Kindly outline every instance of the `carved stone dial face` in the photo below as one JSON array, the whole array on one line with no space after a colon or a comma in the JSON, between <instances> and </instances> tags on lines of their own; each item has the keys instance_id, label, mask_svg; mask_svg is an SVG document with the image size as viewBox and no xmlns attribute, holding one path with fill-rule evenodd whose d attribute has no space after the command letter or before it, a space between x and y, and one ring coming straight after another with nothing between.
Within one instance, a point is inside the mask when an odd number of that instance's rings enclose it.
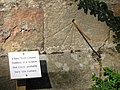
<instances>
[{"instance_id":1,"label":"carved stone dial face","mask_svg":"<svg viewBox=\"0 0 120 90\"><path fill-rule=\"evenodd\" d=\"M78 31L74 25L73 26L72 20L75 19L77 24L79 27L91 40L89 41L93 46L94 47L98 48L103 43L106 38L108 38L109 29L106 25L105 23L102 23L98 21L95 17L88 14L87 16L82 10L77 10L77 8L76 4L72 4L71 6L67 5L67 6L64 4L62 4L58 6L54 5L50 8L46 8L45 21L44 28L45 46L45 51L49 52L58 51L75 50L84 50L89 49L89 47L83 39Z\"/></svg>"}]
</instances>

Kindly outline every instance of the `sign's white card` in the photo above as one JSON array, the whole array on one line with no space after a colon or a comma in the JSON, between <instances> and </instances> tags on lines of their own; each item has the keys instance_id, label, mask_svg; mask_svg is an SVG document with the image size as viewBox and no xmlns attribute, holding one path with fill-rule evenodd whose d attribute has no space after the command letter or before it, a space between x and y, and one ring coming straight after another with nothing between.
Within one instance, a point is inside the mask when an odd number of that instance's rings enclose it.
<instances>
[{"instance_id":1,"label":"sign's white card","mask_svg":"<svg viewBox=\"0 0 120 90\"><path fill-rule=\"evenodd\" d=\"M8 53L9 61L10 73L11 79L20 79L33 78L42 77L41 72L40 62L39 57L39 52L37 51L27 51L23 52L10 52Z\"/></svg>"}]
</instances>

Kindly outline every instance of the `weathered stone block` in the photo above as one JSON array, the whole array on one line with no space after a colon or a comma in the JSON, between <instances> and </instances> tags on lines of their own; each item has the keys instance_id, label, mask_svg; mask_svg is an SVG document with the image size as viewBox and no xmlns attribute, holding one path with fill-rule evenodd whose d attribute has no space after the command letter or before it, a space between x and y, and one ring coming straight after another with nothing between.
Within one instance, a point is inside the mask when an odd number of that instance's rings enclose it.
<instances>
[{"instance_id":1,"label":"weathered stone block","mask_svg":"<svg viewBox=\"0 0 120 90\"><path fill-rule=\"evenodd\" d=\"M113 4L113 9L115 17L116 16L120 16L120 4L115 4L114 6Z\"/></svg>"},{"instance_id":2,"label":"weathered stone block","mask_svg":"<svg viewBox=\"0 0 120 90\"><path fill-rule=\"evenodd\" d=\"M42 8L20 8L16 10L16 9L11 10L8 15L4 18L4 21L3 28L5 32L9 32L8 36L5 40L5 42L3 46L3 47L6 51L6 53L9 51L21 50L25 49L28 50L34 48L34 49L38 47L40 50L41 48L43 38L43 34L41 33L43 33L44 13Z\"/></svg>"}]
</instances>

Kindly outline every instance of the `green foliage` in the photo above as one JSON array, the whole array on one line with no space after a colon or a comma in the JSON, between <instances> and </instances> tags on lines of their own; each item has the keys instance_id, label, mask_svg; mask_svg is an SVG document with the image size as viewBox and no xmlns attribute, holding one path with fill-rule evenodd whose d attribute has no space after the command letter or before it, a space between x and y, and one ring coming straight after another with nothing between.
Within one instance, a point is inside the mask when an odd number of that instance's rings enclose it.
<instances>
[{"instance_id":1,"label":"green foliage","mask_svg":"<svg viewBox=\"0 0 120 90\"><path fill-rule=\"evenodd\" d=\"M120 17L114 16L113 11L109 10L107 4L105 2L101 2L96 0L79 0L78 9L82 9L82 7L84 11L87 15L89 9L90 11L90 15L95 15L93 16L98 17L98 21L105 22L106 22L107 26L109 26L110 30L111 30L116 33L115 34L113 37L114 37L114 43L118 44L117 45L116 48L119 53L120 53Z\"/></svg>"},{"instance_id":2,"label":"green foliage","mask_svg":"<svg viewBox=\"0 0 120 90\"><path fill-rule=\"evenodd\" d=\"M92 80L95 81L95 84L93 84L91 90L120 90L120 74L119 73L112 70L107 67L105 68L104 69L104 76L105 76L107 77L103 80L99 78L94 74L92 77Z\"/></svg>"},{"instance_id":3,"label":"green foliage","mask_svg":"<svg viewBox=\"0 0 120 90\"><path fill-rule=\"evenodd\" d=\"M120 54L120 44L116 44L118 45L116 46L115 47Z\"/></svg>"}]
</instances>

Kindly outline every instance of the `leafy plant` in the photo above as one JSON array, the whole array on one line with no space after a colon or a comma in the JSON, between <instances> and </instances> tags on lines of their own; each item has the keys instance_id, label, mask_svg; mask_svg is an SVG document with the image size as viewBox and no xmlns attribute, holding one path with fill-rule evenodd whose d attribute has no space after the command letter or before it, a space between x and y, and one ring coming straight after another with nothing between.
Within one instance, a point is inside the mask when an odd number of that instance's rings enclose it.
<instances>
[{"instance_id":1,"label":"leafy plant","mask_svg":"<svg viewBox=\"0 0 120 90\"><path fill-rule=\"evenodd\" d=\"M116 45L116 49L120 54L120 17L116 16L114 16L113 11L109 10L107 4L104 2L96 0L79 0L78 9L78 10L83 8L84 12L87 14L88 14L88 10L90 10L90 15L95 15L93 16L98 17L98 21L105 22L106 22L107 26L109 26L110 30L111 30L116 33L115 34L113 37L114 39L114 43L118 44Z\"/></svg>"},{"instance_id":2,"label":"leafy plant","mask_svg":"<svg viewBox=\"0 0 120 90\"><path fill-rule=\"evenodd\" d=\"M103 80L99 78L94 74L92 77L92 80L95 81L95 84L93 84L91 90L120 90L120 74L119 73L112 70L107 67L105 68L104 69L104 76L105 76L107 77Z\"/></svg>"}]
</instances>

